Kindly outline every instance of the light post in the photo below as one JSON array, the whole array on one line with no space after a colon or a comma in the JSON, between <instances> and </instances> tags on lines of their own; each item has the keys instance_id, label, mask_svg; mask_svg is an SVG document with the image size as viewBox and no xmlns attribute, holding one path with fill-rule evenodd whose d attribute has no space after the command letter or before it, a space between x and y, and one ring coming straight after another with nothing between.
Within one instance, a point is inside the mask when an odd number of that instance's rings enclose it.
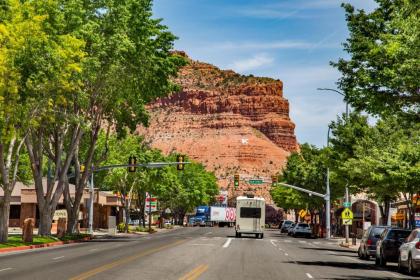
<instances>
[{"instance_id":1,"label":"light post","mask_svg":"<svg viewBox=\"0 0 420 280\"><path fill-rule=\"evenodd\" d=\"M344 100L346 103L346 121L348 121L349 115L349 105L345 98L346 97L345 94L337 90L328 88L317 88L317 90L324 91L331 91L337 93L342 96L343 96ZM345 234L346 242L348 245L349 241L349 225L345 225ZM348 187L346 184L345 191L345 197L346 205L348 205L350 199L349 198L349 194ZM329 192L329 168L327 168L327 192ZM329 147L329 137L330 127L328 128L327 147Z\"/></svg>"}]
</instances>

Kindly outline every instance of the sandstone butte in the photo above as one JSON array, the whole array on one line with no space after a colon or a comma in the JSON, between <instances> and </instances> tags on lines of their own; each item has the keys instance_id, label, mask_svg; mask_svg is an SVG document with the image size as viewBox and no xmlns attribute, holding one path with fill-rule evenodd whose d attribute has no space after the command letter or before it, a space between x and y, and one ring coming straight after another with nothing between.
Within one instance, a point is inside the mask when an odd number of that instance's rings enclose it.
<instances>
[{"instance_id":1,"label":"sandstone butte","mask_svg":"<svg viewBox=\"0 0 420 280\"><path fill-rule=\"evenodd\" d=\"M299 148L294 132L295 126L289 116L289 102L283 96L283 84L280 80L240 75L230 70L222 70L210 64L192 60L182 52L177 53L185 56L189 63L179 71L178 76L174 81L181 87L180 91L174 93L167 97L161 98L147 106L151 116L151 122L148 128L139 127L138 130L152 146L161 150L166 154L176 152L188 155L192 160L200 162L205 165L207 170L215 172L221 190L227 190L230 200L239 195L250 193L264 197L268 204L272 203L269 191L271 184L271 175L278 173L285 164L288 155ZM265 183L261 185L250 185L247 180L258 177L264 178ZM233 185L233 174L240 174L240 185L236 190Z\"/></svg>"}]
</instances>

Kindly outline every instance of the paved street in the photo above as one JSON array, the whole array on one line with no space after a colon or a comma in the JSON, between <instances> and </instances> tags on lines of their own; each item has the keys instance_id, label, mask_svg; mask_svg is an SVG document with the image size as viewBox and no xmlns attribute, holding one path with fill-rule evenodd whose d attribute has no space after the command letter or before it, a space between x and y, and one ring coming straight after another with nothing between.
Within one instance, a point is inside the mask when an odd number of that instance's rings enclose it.
<instances>
[{"instance_id":1,"label":"paved street","mask_svg":"<svg viewBox=\"0 0 420 280\"><path fill-rule=\"evenodd\" d=\"M9 254L0 256L0 279L198 279L363 279L418 279L396 272L395 264L383 270L374 266L374 262L358 260L356 252L338 246L334 241L315 239L292 238L279 234L277 230L268 230L262 240L251 237L235 238L233 228L196 228L184 228L165 233L146 236L100 240L57 248L50 248L30 252Z\"/></svg>"}]
</instances>

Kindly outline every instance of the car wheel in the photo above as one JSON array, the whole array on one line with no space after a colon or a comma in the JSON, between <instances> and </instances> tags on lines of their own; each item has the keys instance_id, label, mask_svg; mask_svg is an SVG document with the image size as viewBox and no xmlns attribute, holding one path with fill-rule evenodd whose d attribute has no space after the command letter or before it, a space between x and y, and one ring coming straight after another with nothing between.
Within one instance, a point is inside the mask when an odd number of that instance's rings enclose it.
<instances>
[{"instance_id":1,"label":"car wheel","mask_svg":"<svg viewBox=\"0 0 420 280\"><path fill-rule=\"evenodd\" d=\"M415 270L411 255L409 255L408 262L408 273L409 275L413 275L416 274L416 270Z\"/></svg>"},{"instance_id":2,"label":"car wheel","mask_svg":"<svg viewBox=\"0 0 420 280\"><path fill-rule=\"evenodd\" d=\"M403 270L402 261L401 260L401 256L399 256L398 261L397 271L401 273Z\"/></svg>"},{"instance_id":3,"label":"car wheel","mask_svg":"<svg viewBox=\"0 0 420 280\"><path fill-rule=\"evenodd\" d=\"M262 240L264 236L263 232L260 237L261 237Z\"/></svg>"},{"instance_id":4,"label":"car wheel","mask_svg":"<svg viewBox=\"0 0 420 280\"><path fill-rule=\"evenodd\" d=\"M375 265L379 266L380 264L380 260L376 255L375 260Z\"/></svg>"},{"instance_id":5,"label":"car wheel","mask_svg":"<svg viewBox=\"0 0 420 280\"><path fill-rule=\"evenodd\" d=\"M386 261L383 255L383 253L381 253L380 256L380 266L382 267L386 267Z\"/></svg>"}]
</instances>

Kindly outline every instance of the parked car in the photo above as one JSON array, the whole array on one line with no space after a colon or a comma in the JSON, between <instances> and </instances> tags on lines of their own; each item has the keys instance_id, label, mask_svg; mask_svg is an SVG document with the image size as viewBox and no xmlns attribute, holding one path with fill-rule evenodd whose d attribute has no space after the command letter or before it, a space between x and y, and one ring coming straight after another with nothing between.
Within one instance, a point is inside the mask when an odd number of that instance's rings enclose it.
<instances>
[{"instance_id":1,"label":"parked car","mask_svg":"<svg viewBox=\"0 0 420 280\"><path fill-rule=\"evenodd\" d=\"M294 237L302 236L307 237L311 237L312 233L311 229L309 225L310 224L304 223L298 223L293 229L291 235Z\"/></svg>"},{"instance_id":2,"label":"parked car","mask_svg":"<svg viewBox=\"0 0 420 280\"><path fill-rule=\"evenodd\" d=\"M358 250L358 254L359 258L364 259L369 259L372 255L372 257L376 255L376 243L379 239L384 230L390 227L384 226L370 226L364 234L360 243L359 249Z\"/></svg>"},{"instance_id":3,"label":"parked car","mask_svg":"<svg viewBox=\"0 0 420 280\"><path fill-rule=\"evenodd\" d=\"M411 230L402 229L398 228L388 228L383 231L380 238L377 242L376 247L376 251L375 264L377 265L386 266L386 262L398 262L399 256L399 250L400 246L404 243L405 239L411 234Z\"/></svg>"},{"instance_id":4,"label":"parked car","mask_svg":"<svg viewBox=\"0 0 420 280\"><path fill-rule=\"evenodd\" d=\"M293 230L296 225L297 224L293 223L287 228L287 234L290 236Z\"/></svg>"},{"instance_id":5,"label":"parked car","mask_svg":"<svg viewBox=\"0 0 420 280\"><path fill-rule=\"evenodd\" d=\"M289 227L293 224L294 224L293 221L287 220L283 221L283 222L280 228L280 233L287 233Z\"/></svg>"},{"instance_id":6,"label":"parked car","mask_svg":"<svg viewBox=\"0 0 420 280\"><path fill-rule=\"evenodd\" d=\"M399 249L400 253L398 263L398 269L401 271L403 267L407 268L409 274L414 274L420 271L420 229L414 229L411 233L407 238L405 243L403 243Z\"/></svg>"}]
</instances>

